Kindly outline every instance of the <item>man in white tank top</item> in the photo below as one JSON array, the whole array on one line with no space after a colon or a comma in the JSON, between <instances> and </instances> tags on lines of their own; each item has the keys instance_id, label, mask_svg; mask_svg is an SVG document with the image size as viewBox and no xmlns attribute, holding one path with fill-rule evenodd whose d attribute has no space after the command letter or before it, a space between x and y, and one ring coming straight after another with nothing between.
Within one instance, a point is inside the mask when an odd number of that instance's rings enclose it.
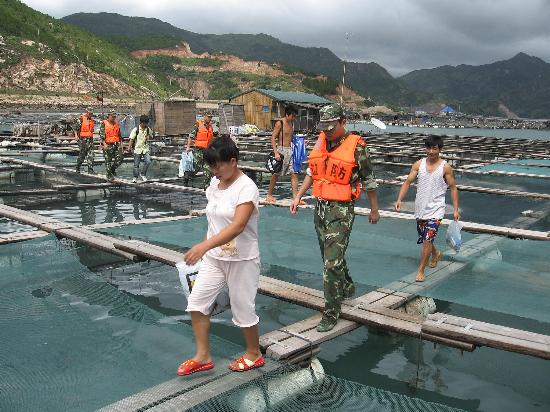
<instances>
[{"instance_id":1,"label":"man in white tank top","mask_svg":"<svg viewBox=\"0 0 550 412\"><path fill-rule=\"evenodd\" d=\"M458 192L455 181L452 167L444 160L439 157L443 144L442 136L430 135L425 139L426 151L426 157L415 162L406 180L401 187L395 206L396 211L401 211L401 203L411 184L418 178L415 205L415 216L417 224L417 230L419 237L417 243L423 245L420 257L420 262L416 276L416 281L421 282L425 280L424 271L430 257L429 268L435 268L442 257L442 252L437 250L434 244L438 229L445 212L445 195L448 187L450 188L455 220L460 218L458 202Z\"/></svg>"}]
</instances>

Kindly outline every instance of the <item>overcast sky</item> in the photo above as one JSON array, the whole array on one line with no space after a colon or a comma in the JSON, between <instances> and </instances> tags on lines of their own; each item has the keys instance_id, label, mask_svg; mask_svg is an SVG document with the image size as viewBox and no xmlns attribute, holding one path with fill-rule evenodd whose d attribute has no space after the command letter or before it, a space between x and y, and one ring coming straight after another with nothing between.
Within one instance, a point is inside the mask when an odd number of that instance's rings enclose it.
<instances>
[{"instance_id":1,"label":"overcast sky","mask_svg":"<svg viewBox=\"0 0 550 412\"><path fill-rule=\"evenodd\" d=\"M272 35L285 42L302 46L327 47L342 59L360 62L378 62L396 76L417 69L462 64L480 65L509 58L522 51L550 62L550 0L413 0L279 0L275 1L199 0L23 0L28 6L58 18L77 12L113 12L130 16L155 17L181 28L200 33L264 33Z\"/></svg>"}]
</instances>

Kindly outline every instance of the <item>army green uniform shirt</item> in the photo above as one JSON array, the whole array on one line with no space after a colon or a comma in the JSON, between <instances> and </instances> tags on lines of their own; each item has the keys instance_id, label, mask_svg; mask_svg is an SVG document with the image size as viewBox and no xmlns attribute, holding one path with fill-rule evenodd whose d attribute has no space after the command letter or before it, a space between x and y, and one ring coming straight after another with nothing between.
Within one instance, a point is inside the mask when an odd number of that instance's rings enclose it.
<instances>
[{"instance_id":1,"label":"army green uniform shirt","mask_svg":"<svg viewBox=\"0 0 550 412\"><path fill-rule=\"evenodd\" d=\"M354 222L354 201L346 202L318 200L315 207L314 218L314 224L324 265L323 276L325 303L324 316L335 320L339 317L342 301L346 298L353 296L355 289L345 258L345 254L349 241L349 236ZM363 190L371 191L377 188L374 171L369 155L367 145L358 144L355 151L356 166L352 171L350 182L354 184L357 180L361 181ZM338 147L349 134L346 135L334 142L327 141L327 150L331 151Z\"/></svg>"}]
</instances>

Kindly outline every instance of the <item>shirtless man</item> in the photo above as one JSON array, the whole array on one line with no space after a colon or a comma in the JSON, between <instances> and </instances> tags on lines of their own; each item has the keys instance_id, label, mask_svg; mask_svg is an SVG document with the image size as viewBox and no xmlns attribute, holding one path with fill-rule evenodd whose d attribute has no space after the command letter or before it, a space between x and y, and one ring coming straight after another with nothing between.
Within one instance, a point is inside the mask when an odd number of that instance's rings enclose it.
<instances>
[{"instance_id":1,"label":"shirtless man","mask_svg":"<svg viewBox=\"0 0 550 412\"><path fill-rule=\"evenodd\" d=\"M281 160L281 154L283 158L283 165L280 172L272 175L270 180L267 197L265 201L269 203L274 203L273 191L279 176L291 175L291 184L294 199L298 191L298 176L299 170L294 172L292 165L292 140L294 128L293 123L297 112L295 108L288 105L285 109L285 116L276 122L272 133L271 140L273 151L277 160Z\"/></svg>"}]
</instances>

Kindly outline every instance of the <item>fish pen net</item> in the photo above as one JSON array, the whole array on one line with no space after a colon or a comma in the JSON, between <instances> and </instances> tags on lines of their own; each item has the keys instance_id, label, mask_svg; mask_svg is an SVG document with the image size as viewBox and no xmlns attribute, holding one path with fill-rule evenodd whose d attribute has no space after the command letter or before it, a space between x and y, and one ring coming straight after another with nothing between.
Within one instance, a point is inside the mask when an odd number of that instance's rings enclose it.
<instances>
[{"instance_id":1,"label":"fish pen net","mask_svg":"<svg viewBox=\"0 0 550 412\"><path fill-rule=\"evenodd\" d=\"M518 315L550 324L550 302L545 298L550 292L550 275L544 257L549 247L547 241L519 240L485 234L481 235L463 232L463 253L454 254L444 244L445 228L441 227L438 244L446 254L443 260L454 264L440 283L427 283L422 295L483 309ZM401 280L414 283L414 274L418 264L419 247L416 243L417 235L414 221L384 217L377 225L371 225L365 216L356 216L346 255L352 277L362 290L385 287ZM322 262L313 225L313 211L300 209L298 216L293 216L284 208L267 207L262 209L262 218L259 222L260 248L263 274L297 284L322 289ZM206 218L198 217L182 221L101 229L104 233L142 240L181 250L188 248L201 241L206 230ZM464 254L470 248L470 254Z\"/></svg>"},{"instance_id":2,"label":"fish pen net","mask_svg":"<svg viewBox=\"0 0 550 412\"><path fill-rule=\"evenodd\" d=\"M185 323L167 320L168 316L148 306L145 298L141 301L109 281L110 271L105 265L110 260L116 265L118 260L106 254L75 246L74 242L57 240L51 235L45 238L2 246L0 250L0 327L2 334L0 349L0 410L93 410L172 378L179 363L194 355L194 342L191 326ZM213 354L217 362L226 363L242 350L239 346L213 335L211 339ZM94 270L82 263L80 256L86 256L84 262ZM174 284L175 289L181 286Z\"/></svg>"},{"instance_id":3,"label":"fish pen net","mask_svg":"<svg viewBox=\"0 0 550 412\"><path fill-rule=\"evenodd\" d=\"M256 411L291 412L304 411L378 411L423 412L457 412L462 410L434 402L429 402L416 398L384 390L328 375L323 374L319 375L314 369L286 366L273 372L267 373L258 378L191 408L192 412L223 412Z\"/></svg>"}]
</instances>

